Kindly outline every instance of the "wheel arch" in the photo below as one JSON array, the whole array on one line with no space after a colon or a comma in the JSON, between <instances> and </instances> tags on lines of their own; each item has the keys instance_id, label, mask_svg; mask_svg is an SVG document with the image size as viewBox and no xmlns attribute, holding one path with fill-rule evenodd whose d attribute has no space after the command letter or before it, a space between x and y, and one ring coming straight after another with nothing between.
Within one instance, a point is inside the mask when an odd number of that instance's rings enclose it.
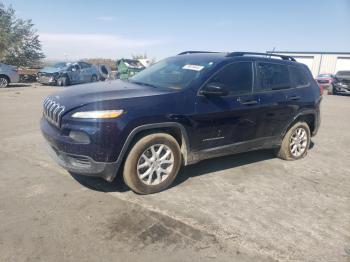
<instances>
[{"instance_id":1,"label":"wheel arch","mask_svg":"<svg viewBox=\"0 0 350 262\"><path fill-rule=\"evenodd\" d=\"M317 113L313 110L307 110L297 114L293 119L294 120L290 121L283 131L282 135L282 139L283 138L290 128L296 123L300 121L305 122L306 122L309 127L311 134L314 135L317 131Z\"/></svg>"},{"instance_id":2,"label":"wheel arch","mask_svg":"<svg viewBox=\"0 0 350 262\"><path fill-rule=\"evenodd\" d=\"M8 82L9 85L11 82L11 81L10 77L4 74L0 74L0 77L6 78Z\"/></svg>"},{"instance_id":3,"label":"wheel arch","mask_svg":"<svg viewBox=\"0 0 350 262\"><path fill-rule=\"evenodd\" d=\"M140 139L146 135L156 133L166 133L174 137L179 144L184 166L189 162L189 153L190 151L188 135L186 130L182 124L174 122L164 122L166 123L161 123L147 124L139 126L133 129L128 136L121 150L117 160L117 171L114 176L109 180L113 180L122 166L128 153L134 144Z\"/></svg>"}]
</instances>

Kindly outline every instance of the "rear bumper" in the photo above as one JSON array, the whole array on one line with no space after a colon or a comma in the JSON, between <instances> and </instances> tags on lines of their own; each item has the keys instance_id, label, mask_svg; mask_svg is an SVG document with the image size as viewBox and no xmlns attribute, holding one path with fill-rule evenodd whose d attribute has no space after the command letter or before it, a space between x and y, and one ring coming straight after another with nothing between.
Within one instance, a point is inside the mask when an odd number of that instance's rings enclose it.
<instances>
[{"instance_id":1,"label":"rear bumper","mask_svg":"<svg viewBox=\"0 0 350 262\"><path fill-rule=\"evenodd\" d=\"M315 120L314 125L315 125L311 135L312 137L315 136L317 135L315 134L317 134L321 124L321 117L320 108L318 107L316 112L315 115Z\"/></svg>"}]
</instances>

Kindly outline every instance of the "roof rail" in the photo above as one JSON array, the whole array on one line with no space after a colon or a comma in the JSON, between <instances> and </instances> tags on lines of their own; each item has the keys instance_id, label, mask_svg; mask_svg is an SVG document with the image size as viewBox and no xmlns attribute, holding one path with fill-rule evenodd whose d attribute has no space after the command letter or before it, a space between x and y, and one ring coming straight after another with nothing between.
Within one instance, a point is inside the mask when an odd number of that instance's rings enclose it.
<instances>
[{"instance_id":1,"label":"roof rail","mask_svg":"<svg viewBox=\"0 0 350 262\"><path fill-rule=\"evenodd\" d=\"M191 54L204 53L218 53L220 52L205 51L185 51L178 54L179 55Z\"/></svg>"},{"instance_id":2,"label":"roof rail","mask_svg":"<svg viewBox=\"0 0 350 262\"><path fill-rule=\"evenodd\" d=\"M272 58L271 57L271 56L276 57L278 57L282 59L282 60L295 61L296 61L293 57L289 56L275 54L269 53L265 53L247 52L232 52L227 55L227 57L236 57L240 56L249 55L264 56Z\"/></svg>"}]
</instances>

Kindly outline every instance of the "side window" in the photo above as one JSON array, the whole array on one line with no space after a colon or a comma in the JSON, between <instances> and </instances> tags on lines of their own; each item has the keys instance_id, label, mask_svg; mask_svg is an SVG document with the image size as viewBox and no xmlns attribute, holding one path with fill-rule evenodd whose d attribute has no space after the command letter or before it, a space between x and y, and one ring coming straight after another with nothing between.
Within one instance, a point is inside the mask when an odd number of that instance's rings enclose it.
<instances>
[{"instance_id":1,"label":"side window","mask_svg":"<svg viewBox=\"0 0 350 262\"><path fill-rule=\"evenodd\" d=\"M305 87L309 85L310 84L308 78L307 72L302 67L290 66L289 65L290 74L292 82L296 88L301 87Z\"/></svg>"},{"instance_id":2,"label":"side window","mask_svg":"<svg viewBox=\"0 0 350 262\"><path fill-rule=\"evenodd\" d=\"M252 92L253 76L252 63L250 62L235 62L225 67L215 75L209 82L212 83L216 83L220 84L226 88L227 88L230 94L244 94Z\"/></svg>"},{"instance_id":3,"label":"side window","mask_svg":"<svg viewBox=\"0 0 350 262\"><path fill-rule=\"evenodd\" d=\"M82 69L89 68L90 66L90 64L83 62L79 62L79 64Z\"/></svg>"},{"instance_id":4,"label":"side window","mask_svg":"<svg viewBox=\"0 0 350 262\"><path fill-rule=\"evenodd\" d=\"M257 63L257 70L258 86L258 90L266 91L292 88L289 75L288 67L284 65L271 63L263 63L259 62L261 63Z\"/></svg>"}]
</instances>

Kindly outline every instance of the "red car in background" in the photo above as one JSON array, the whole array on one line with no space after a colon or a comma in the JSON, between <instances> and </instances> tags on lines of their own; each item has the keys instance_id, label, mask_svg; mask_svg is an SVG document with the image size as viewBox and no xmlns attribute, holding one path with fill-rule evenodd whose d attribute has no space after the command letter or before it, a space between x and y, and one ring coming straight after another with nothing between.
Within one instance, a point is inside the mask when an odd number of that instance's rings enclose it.
<instances>
[{"instance_id":1,"label":"red car in background","mask_svg":"<svg viewBox=\"0 0 350 262\"><path fill-rule=\"evenodd\" d=\"M332 82L334 81L334 75L329 73L322 73L324 74L319 74L316 78L316 82L319 84L321 91L322 94L324 89L329 90L331 89Z\"/></svg>"}]
</instances>

